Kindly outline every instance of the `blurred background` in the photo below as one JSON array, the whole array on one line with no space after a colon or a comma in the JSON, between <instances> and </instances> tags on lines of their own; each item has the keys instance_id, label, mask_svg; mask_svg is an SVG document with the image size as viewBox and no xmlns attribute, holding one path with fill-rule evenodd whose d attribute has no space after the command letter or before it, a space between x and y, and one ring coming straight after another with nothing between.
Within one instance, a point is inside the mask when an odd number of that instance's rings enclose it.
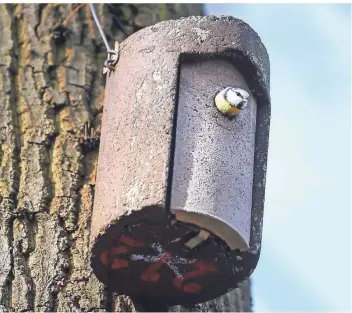
<instances>
[{"instance_id":1,"label":"blurred background","mask_svg":"<svg viewBox=\"0 0 352 313\"><path fill-rule=\"evenodd\" d=\"M271 64L271 84L272 112L262 249L260 261L252 277L253 311L351 311L351 205L350 201L351 103L351 4L205 4L206 15L231 15L248 23L260 36L269 53Z\"/></svg>"}]
</instances>

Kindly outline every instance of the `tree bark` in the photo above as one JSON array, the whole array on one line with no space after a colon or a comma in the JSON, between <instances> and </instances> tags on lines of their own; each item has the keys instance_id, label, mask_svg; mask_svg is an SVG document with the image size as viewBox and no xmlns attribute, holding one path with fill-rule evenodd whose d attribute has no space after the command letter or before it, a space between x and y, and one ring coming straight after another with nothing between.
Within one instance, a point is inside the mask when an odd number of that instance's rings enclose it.
<instances>
[{"instance_id":1,"label":"tree bark","mask_svg":"<svg viewBox=\"0 0 352 313\"><path fill-rule=\"evenodd\" d=\"M77 5L69 4L2 4L0 10L0 311L120 311L153 310L156 306L148 308L133 301L128 296L119 296L109 291L91 274L89 260L90 220L93 200L100 131L103 108L105 79L102 74L102 65L106 57L106 51L87 4L68 19L66 28L61 24ZM177 18L190 15L202 15L202 6L195 4L114 4L106 5L98 4L96 9L111 46L115 40L120 41L139 29L161 20ZM249 283L245 282L243 286L216 300L189 308L177 306L163 309L174 312L180 311L251 311Z\"/></svg>"}]
</instances>

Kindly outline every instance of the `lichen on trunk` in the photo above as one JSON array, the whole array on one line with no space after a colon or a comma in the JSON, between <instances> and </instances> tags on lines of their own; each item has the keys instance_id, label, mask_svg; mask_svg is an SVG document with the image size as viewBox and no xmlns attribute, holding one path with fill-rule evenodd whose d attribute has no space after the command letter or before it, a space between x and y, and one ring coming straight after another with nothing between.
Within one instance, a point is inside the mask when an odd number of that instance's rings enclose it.
<instances>
[{"instance_id":1,"label":"lichen on trunk","mask_svg":"<svg viewBox=\"0 0 352 313\"><path fill-rule=\"evenodd\" d=\"M0 4L0 310L29 311L130 311L143 310L143 304L134 303L130 298L112 293L91 274L89 259L89 245L91 210L92 210L101 121L103 110L105 79L102 74L102 65L106 57L105 48L87 5L80 9L67 23L67 28L62 27L62 23L75 8L74 4ZM122 40L139 29L161 20L202 14L202 6L194 4L98 4L96 8L100 20L110 42ZM238 289L217 300L191 308L171 307L170 311L188 310L195 311L250 311L249 285L245 283L243 289Z\"/></svg>"}]
</instances>

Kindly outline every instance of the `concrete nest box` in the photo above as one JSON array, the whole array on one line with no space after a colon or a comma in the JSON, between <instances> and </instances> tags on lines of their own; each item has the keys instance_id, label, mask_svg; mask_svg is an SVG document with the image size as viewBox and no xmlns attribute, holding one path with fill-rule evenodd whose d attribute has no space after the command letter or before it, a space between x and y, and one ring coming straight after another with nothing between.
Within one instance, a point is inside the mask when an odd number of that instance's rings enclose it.
<instances>
[{"instance_id":1,"label":"concrete nest box","mask_svg":"<svg viewBox=\"0 0 352 313\"><path fill-rule=\"evenodd\" d=\"M171 305L176 304L188 305L213 299L225 293L250 276L256 266L260 253L270 113L269 78L269 60L266 50L257 34L245 22L229 17L219 18L211 17L194 17L162 22L133 34L120 45L120 55L116 70L108 73L92 223L91 244L91 264L96 277L114 291L132 296L141 296Z\"/></svg>"}]
</instances>

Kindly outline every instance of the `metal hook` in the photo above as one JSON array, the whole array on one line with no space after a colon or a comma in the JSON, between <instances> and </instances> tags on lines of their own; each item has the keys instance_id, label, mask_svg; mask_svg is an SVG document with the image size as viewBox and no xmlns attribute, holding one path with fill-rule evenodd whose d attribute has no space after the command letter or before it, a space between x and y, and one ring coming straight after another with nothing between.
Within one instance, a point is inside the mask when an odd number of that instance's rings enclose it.
<instances>
[{"instance_id":1,"label":"metal hook","mask_svg":"<svg viewBox=\"0 0 352 313\"><path fill-rule=\"evenodd\" d=\"M107 54L108 54L107 58L104 63L103 70L103 74L107 74L108 70L114 71L116 65L118 61L119 55L118 51L119 45L119 44L116 40L114 50L111 49L104 33L98 18L95 11L94 5L90 2L90 7L93 17L101 35L107 50Z\"/></svg>"},{"instance_id":2,"label":"metal hook","mask_svg":"<svg viewBox=\"0 0 352 313\"><path fill-rule=\"evenodd\" d=\"M119 45L118 41L115 41L115 50L107 50L108 56L104 63L103 72L103 74L105 74L110 70L114 71L115 68L119 58Z\"/></svg>"}]
</instances>

